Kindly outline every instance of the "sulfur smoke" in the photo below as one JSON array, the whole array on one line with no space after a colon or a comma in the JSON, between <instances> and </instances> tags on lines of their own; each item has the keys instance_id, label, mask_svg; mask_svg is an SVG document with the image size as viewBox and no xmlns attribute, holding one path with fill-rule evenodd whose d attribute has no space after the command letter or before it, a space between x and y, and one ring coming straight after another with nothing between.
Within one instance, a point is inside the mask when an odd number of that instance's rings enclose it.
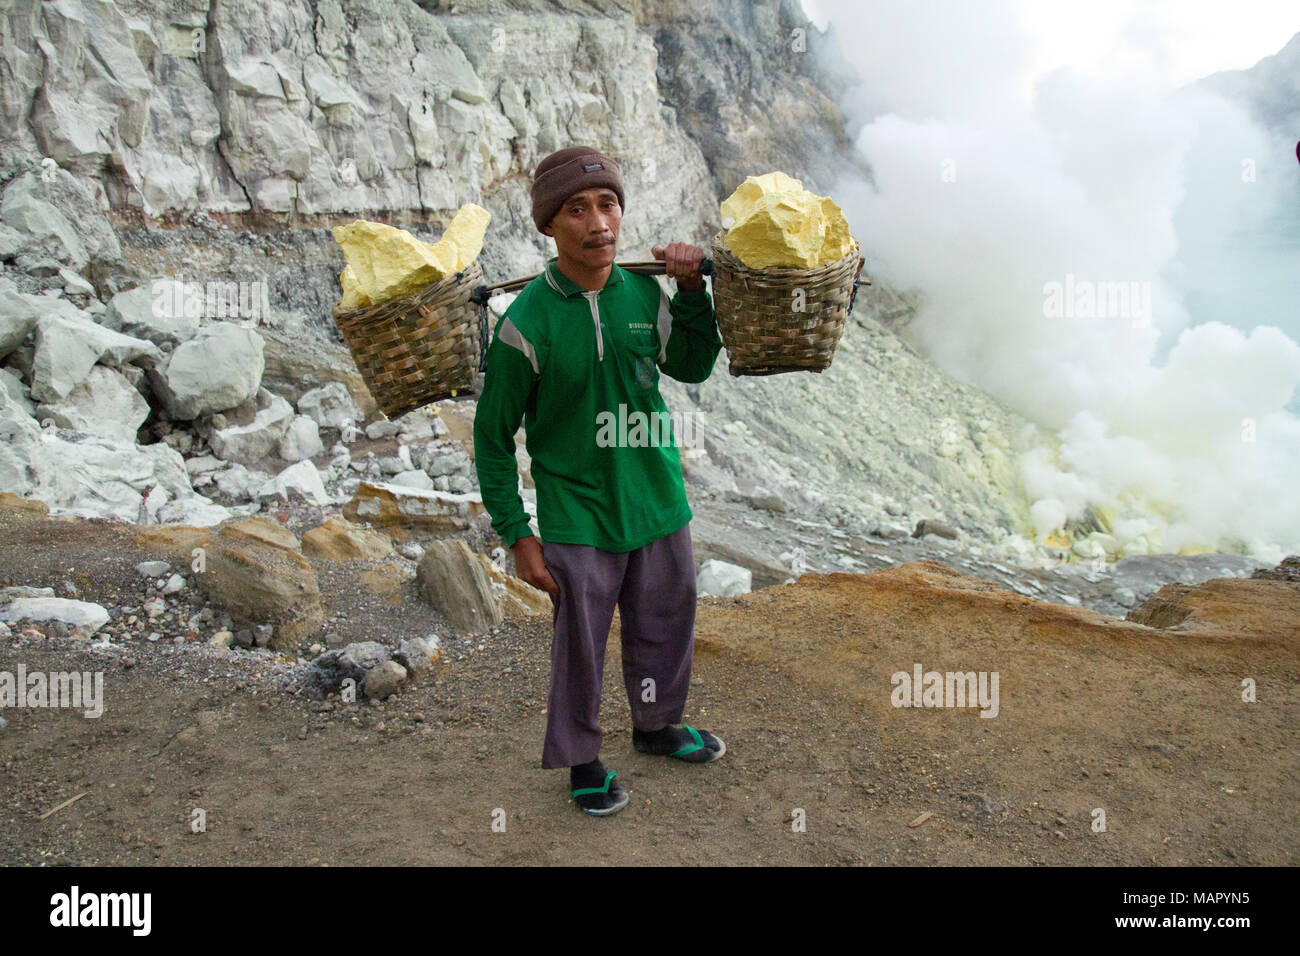
<instances>
[{"instance_id":1,"label":"sulfur smoke","mask_svg":"<svg viewBox=\"0 0 1300 956\"><path fill-rule=\"evenodd\" d=\"M1247 552L1269 562L1300 549L1300 344L1300 171L1292 135L1259 127L1243 107L1195 84L1169 91L1111 76L1086 75L1064 68L1035 76L1012 3L954 4L922 0L906 4L818 4L862 82L847 95L844 109L861 125L855 143L871 166L873 182L841 181L833 190L864 246L870 272L897 288L920 290L925 300L908 333L946 371L997 396L1057 436L1022 455L1020 468L1039 542L1091 511L1107 523L1116 547L1125 553L1214 550Z\"/></svg>"}]
</instances>

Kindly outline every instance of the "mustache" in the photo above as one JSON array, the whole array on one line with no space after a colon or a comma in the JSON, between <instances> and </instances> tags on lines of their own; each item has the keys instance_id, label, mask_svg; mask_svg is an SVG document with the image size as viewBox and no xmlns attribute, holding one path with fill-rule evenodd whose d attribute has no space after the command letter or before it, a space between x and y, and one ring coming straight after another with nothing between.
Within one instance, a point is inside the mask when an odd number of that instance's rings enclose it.
<instances>
[{"instance_id":1,"label":"mustache","mask_svg":"<svg viewBox=\"0 0 1300 956\"><path fill-rule=\"evenodd\" d=\"M586 248L598 248L607 245L615 245L616 240L610 238L608 239L595 240L584 242L583 247Z\"/></svg>"}]
</instances>

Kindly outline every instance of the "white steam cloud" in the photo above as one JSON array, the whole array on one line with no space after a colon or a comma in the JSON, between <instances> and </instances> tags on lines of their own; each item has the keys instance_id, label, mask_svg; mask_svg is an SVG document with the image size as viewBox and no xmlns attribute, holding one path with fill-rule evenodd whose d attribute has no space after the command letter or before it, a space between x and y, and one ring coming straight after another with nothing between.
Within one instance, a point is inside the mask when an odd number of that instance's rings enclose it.
<instances>
[{"instance_id":1,"label":"white steam cloud","mask_svg":"<svg viewBox=\"0 0 1300 956\"><path fill-rule=\"evenodd\" d=\"M856 143L872 167L874 183L843 181L832 189L864 247L870 272L896 287L920 289L926 301L910 330L936 363L1059 433L1060 445L1026 453L1020 465L1040 541L1090 506L1108 519L1124 551L1244 550L1270 562L1300 549L1300 418L1289 409L1300 375L1300 257L1300 173L1292 142L1258 128L1241 108L1215 95L1189 88L1170 94L1147 83L1081 74L1065 67L1034 76L1028 43L1011 0L973 5L927 0L864 4L818 2L863 83L846 98L846 108L864 123ZM1290 214L1294 233L1260 231Z\"/></svg>"}]
</instances>

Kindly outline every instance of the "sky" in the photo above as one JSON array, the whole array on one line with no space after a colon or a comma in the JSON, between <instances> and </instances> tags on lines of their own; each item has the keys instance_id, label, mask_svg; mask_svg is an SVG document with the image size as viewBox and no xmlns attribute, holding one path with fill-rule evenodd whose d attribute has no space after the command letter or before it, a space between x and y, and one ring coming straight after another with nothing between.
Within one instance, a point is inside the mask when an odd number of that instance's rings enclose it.
<instances>
[{"instance_id":1,"label":"sky","mask_svg":"<svg viewBox=\"0 0 1300 956\"><path fill-rule=\"evenodd\" d=\"M1017 0L1011 5L1031 41L1031 73L1040 74L1057 66L1070 65L1082 72L1116 71L1153 82L1175 87L1220 70L1248 68L1264 57L1276 53L1286 40L1300 31L1300 0L1038 0ZM826 29L826 12L834 6L826 0L803 0L804 10L819 29ZM980 0L952 0L953 15L977 17L988 14ZM860 23L868 28L872 19L869 13Z\"/></svg>"}]
</instances>

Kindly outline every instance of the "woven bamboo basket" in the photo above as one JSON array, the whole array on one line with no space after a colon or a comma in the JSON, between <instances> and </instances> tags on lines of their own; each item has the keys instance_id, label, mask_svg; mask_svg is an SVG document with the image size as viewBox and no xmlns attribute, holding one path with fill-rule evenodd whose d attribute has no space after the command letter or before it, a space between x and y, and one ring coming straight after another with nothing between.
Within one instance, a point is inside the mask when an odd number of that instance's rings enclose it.
<instances>
[{"instance_id":1,"label":"woven bamboo basket","mask_svg":"<svg viewBox=\"0 0 1300 956\"><path fill-rule=\"evenodd\" d=\"M443 398L472 392L481 357L482 309L470 300L475 287L483 282L482 268L475 262L465 269L412 295L391 299L363 309L341 310L336 305L332 314L369 389L381 410L390 419Z\"/></svg>"},{"instance_id":2,"label":"woven bamboo basket","mask_svg":"<svg viewBox=\"0 0 1300 956\"><path fill-rule=\"evenodd\" d=\"M717 318L732 375L765 375L794 371L821 371L830 366L856 292L856 283L864 262L858 247L837 261L812 269L773 267L752 270L730 252L720 231L712 241L714 267L713 293ZM795 311L800 303L804 311Z\"/></svg>"}]
</instances>

